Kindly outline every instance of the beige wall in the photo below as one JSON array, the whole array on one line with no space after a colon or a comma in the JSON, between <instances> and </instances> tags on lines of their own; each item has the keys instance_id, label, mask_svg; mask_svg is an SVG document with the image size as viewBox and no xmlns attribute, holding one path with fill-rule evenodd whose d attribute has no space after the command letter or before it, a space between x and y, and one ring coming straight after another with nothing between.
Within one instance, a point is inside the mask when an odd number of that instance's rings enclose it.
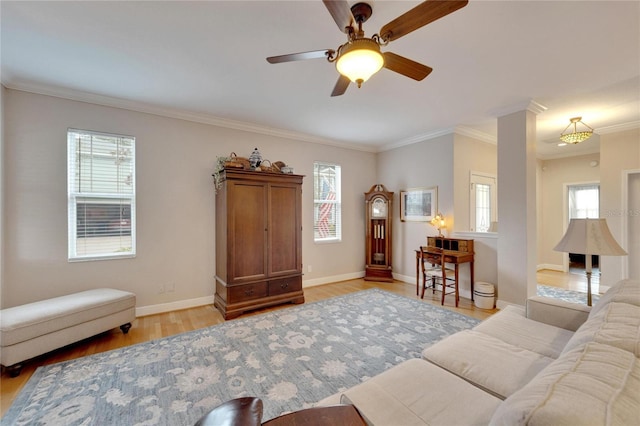
<instances>
[{"instance_id":1,"label":"beige wall","mask_svg":"<svg viewBox=\"0 0 640 426\"><path fill-rule=\"evenodd\" d=\"M640 214L636 212L630 213L626 208L624 201L626 194L623 195L625 171L640 171L640 128L601 136L601 151L600 156L601 178L601 198L600 203L601 217L606 218L609 227L613 235L619 243L623 244L632 238L622 235L632 229L639 229ZM608 287L621 278L627 278L627 272L624 266L626 261L621 257L602 256L601 262L601 283ZM637 264L640 260L638 253L631 253L632 257L628 258L627 262ZM640 279L636 276L631 278ZM625 229L625 219L627 228Z\"/></svg>"},{"instance_id":2,"label":"beige wall","mask_svg":"<svg viewBox=\"0 0 640 426\"><path fill-rule=\"evenodd\" d=\"M600 183L600 154L591 154L572 157L540 161L538 171L539 175L538 210L540 217L538 223L538 269L546 269L563 270L563 253L554 251L553 247L560 241L566 229L568 216L566 187L569 185L595 183ZM599 164L594 167L590 163L595 161Z\"/></svg>"},{"instance_id":3,"label":"beige wall","mask_svg":"<svg viewBox=\"0 0 640 426\"><path fill-rule=\"evenodd\" d=\"M306 175L303 187L303 258L306 282L332 279L364 271L364 194L376 181L376 156L372 153L298 141L125 110L6 89L3 93L5 121L4 184L5 193L4 210L5 215L2 294L2 306L6 307L81 290L106 286L136 292L138 307L163 305L169 309L212 300L215 269L214 195L211 175L216 157L234 152L246 156L257 146L265 158L274 161L281 160L294 167L296 173ZM137 145L137 257L128 259L68 263L67 258L66 134L68 127L136 136ZM336 244L313 244L313 163L316 159L341 164L343 173L343 242ZM158 294L159 286L175 284L175 291Z\"/></svg>"},{"instance_id":4,"label":"beige wall","mask_svg":"<svg viewBox=\"0 0 640 426\"><path fill-rule=\"evenodd\" d=\"M364 269L364 192L377 182L394 192L393 267L396 278L412 283L415 278L415 249L424 243L427 235L436 235L438 230L423 222L399 222L399 191L409 188L438 186L438 209L446 216L449 227L444 235L477 239L476 253L483 264L476 267L476 280L497 283L496 237L464 234L469 213L468 182L470 170L496 173L496 146L454 133L377 154L288 139L50 97L2 88L2 145L0 162L3 194L0 233L2 240L0 306L5 307L79 290L107 286L132 290L138 294L138 306L166 306L165 310L207 302L213 295L214 258L214 198L211 174L215 158L233 151L246 156L257 146L267 159L285 161L306 177L303 189L303 262L305 286L361 276ZM68 263L67 258L66 185L66 131L68 127L134 135L137 139L138 255L133 259ZM620 238L622 219L614 213L622 211L622 170L640 169L640 138L638 129L603 136L599 168L588 167L591 157L538 162L537 192L538 264L561 264L561 254L551 251L562 232L560 216L562 185L567 182L590 181L600 169L603 194L600 209L613 212L607 218L615 237ZM336 244L314 244L313 239L312 163L316 160L339 163L343 171L343 242ZM622 258L603 259L612 281L622 274ZM158 294L159 286L175 284L175 292ZM462 292L469 290L463 274Z\"/></svg>"},{"instance_id":5,"label":"beige wall","mask_svg":"<svg viewBox=\"0 0 640 426\"><path fill-rule=\"evenodd\" d=\"M378 170L379 182L395 193L394 199L393 268L395 278L410 283L415 283L415 250L426 243L426 236L437 235L437 229L425 222L401 222L399 218L399 192L409 188L438 186L438 210L446 217L447 229L443 231L446 236L461 238L472 238L476 240L476 258L475 279L481 281L496 283L496 235L465 233L469 218L469 175L472 170L496 175L497 162L496 145L490 144L462 135L452 133L418 143L387 151L378 154ZM461 270L461 279L460 290L463 297L471 297L469 269L463 266Z\"/></svg>"},{"instance_id":6,"label":"beige wall","mask_svg":"<svg viewBox=\"0 0 640 426\"><path fill-rule=\"evenodd\" d=\"M616 240L626 249L626 242L631 240L629 233L633 229L639 229L640 215L630 214L625 208L624 180L629 171L640 171L640 129L600 135L600 153L551 160L539 161L538 174L539 189L538 196L539 227L538 232L538 268L544 268L562 270L564 253L552 250L564 233L566 226L566 196L565 189L567 185L600 182L600 217L605 218ZM601 271L600 284L606 288L622 278L628 277L624 258L604 256L600 259ZM637 258L628 258L627 262L640 262L637 253L631 253ZM591 166L594 161L598 162L597 166Z\"/></svg>"},{"instance_id":7,"label":"beige wall","mask_svg":"<svg viewBox=\"0 0 640 426\"><path fill-rule=\"evenodd\" d=\"M378 181L394 192L393 251L393 271L398 278L411 282L415 276L415 250L426 243L426 236L431 235L438 235L437 229L425 222L400 222L400 191L411 188L428 187L438 186L438 210L445 216L448 222L453 216L453 195L454 191L453 176L453 134L449 134L426 141L379 153L378 158Z\"/></svg>"},{"instance_id":8,"label":"beige wall","mask_svg":"<svg viewBox=\"0 0 640 426\"><path fill-rule=\"evenodd\" d=\"M454 158L453 162L454 172L454 207L455 215L452 230L460 232L466 232L471 229L470 218L470 172L478 172L490 175L497 176L497 145L480 141L463 135L455 134L454 139Z\"/></svg>"}]
</instances>

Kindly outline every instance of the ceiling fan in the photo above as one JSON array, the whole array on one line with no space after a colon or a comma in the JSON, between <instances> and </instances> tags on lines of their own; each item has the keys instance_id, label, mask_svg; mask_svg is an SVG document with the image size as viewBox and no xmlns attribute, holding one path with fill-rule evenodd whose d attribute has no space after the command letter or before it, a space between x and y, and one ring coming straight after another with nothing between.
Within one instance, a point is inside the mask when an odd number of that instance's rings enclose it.
<instances>
[{"instance_id":1,"label":"ceiling fan","mask_svg":"<svg viewBox=\"0 0 640 426\"><path fill-rule=\"evenodd\" d=\"M431 73L432 68L391 52L381 52L380 47L455 11L465 6L469 0L427 0L383 26L379 33L366 38L361 25L371 17L372 9L368 3L357 3L350 7L346 0L322 0L340 30L347 34L347 42L339 46L336 50L330 49L304 52L268 57L267 61L273 64L301 60L325 58L330 62L335 62L340 75L331 95L336 96L344 94L350 82L356 83L358 87L383 67L418 81L422 80Z\"/></svg>"}]
</instances>

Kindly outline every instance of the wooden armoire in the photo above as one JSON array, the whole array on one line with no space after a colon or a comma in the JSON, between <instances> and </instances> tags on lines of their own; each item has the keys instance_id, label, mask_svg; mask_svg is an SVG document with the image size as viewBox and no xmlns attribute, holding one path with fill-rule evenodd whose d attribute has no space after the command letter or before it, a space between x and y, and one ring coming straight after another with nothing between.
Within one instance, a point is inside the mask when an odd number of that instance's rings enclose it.
<instances>
[{"instance_id":1,"label":"wooden armoire","mask_svg":"<svg viewBox=\"0 0 640 426\"><path fill-rule=\"evenodd\" d=\"M250 310L287 302L304 303L302 287L302 175L249 171L233 169L226 169L220 172L222 184L216 194L216 289L214 305L227 320Z\"/></svg>"}]
</instances>

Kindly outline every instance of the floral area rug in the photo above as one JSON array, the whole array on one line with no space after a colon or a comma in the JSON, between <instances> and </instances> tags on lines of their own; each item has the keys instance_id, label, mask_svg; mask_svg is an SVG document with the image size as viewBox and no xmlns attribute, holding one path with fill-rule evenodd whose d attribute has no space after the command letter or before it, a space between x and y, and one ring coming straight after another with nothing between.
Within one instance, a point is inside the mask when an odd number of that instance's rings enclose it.
<instances>
[{"instance_id":1,"label":"floral area rug","mask_svg":"<svg viewBox=\"0 0 640 426\"><path fill-rule=\"evenodd\" d=\"M321 399L357 384L407 359L420 357L423 349L450 334L475 326L478 320L430 304L377 289L372 289L313 303L309 303L256 316L232 320L215 326L57 364L38 368L1 421L2 425L192 425L211 409L227 400L243 396L256 396L264 400L264 421L287 412L309 407Z\"/></svg>"},{"instance_id":2,"label":"floral area rug","mask_svg":"<svg viewBox=\"0 0 640 426\"><path fill-rule=\"evenodd\" d=\"M582 304L587 304L587 293L583 292L575 291L556 287L537 284L537 295L560 299L565 301ZM599 299L599 294L592 294L592 303L595 304Z\"/></svg>"}]
</instances>

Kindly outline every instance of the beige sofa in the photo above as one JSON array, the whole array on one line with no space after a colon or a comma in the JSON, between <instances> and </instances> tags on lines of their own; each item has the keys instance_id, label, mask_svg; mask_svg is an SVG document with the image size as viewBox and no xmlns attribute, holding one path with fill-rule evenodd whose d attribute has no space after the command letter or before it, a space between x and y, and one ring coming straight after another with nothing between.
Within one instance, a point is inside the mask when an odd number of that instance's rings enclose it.
<instances>
[{"instance_id":1,"label":"beige sofa","mask_svg":"<svg viewBox=\"0 0 640 426\"><path fill-rule=\"evenodd\" d=\"M605 293L593 308L542 297L528 299L526 308L510 306L471 329L454 334L423 350L423 358L406 361L352 388L321 401L318 405L329 405L342 402L354 404L371 425L520 425L617 425L640 424L640 280L622 280Z\"/></svg>"}]
</instances>

